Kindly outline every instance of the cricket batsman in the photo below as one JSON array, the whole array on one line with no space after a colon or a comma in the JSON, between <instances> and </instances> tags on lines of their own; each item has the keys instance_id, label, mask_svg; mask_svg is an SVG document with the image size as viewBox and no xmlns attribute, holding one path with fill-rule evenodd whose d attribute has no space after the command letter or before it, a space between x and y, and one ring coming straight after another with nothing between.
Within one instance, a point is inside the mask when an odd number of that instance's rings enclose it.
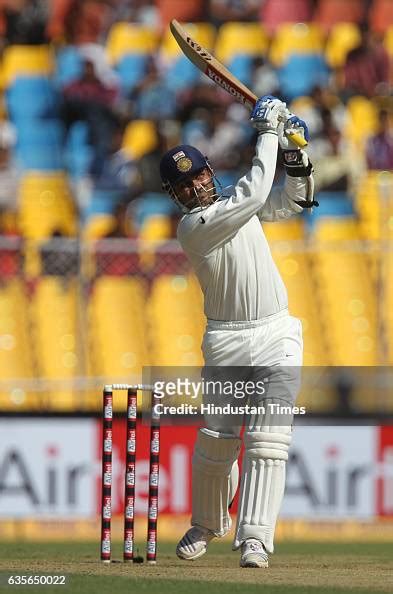
<instances>
[{"instance_id":1,"label":"cricket batsman","mask_svg":"<svg viewBox=\"0 0 393 594\"><path fill-rule=\"evenodd\" d=\"M259 132L251 168L230 191L222 190L207 159L194 147L186 145L177 146L166 153L161 160L160 171L164 188L184 213L178 227L178 239L194 268L204 295L204 308L207 324L202 346L206 369L238 369L240 375L262 369L267 388L262 397L265 404L273 403L294 404L299 390L303 348L301 322L289 314L286 289L275 265L260 222L283 220L319 204L314 201L313 169L306 153L290 141L290 132L295 131L308 141L308 130L305 122L289 112L282 101L272 96L264 96L258 100L251 115L251 123ZM240 567L268 567L268 555L273 552L275 526L282 501L285 483L285 470L292 429L292 416L282 424L267 413L263 414L244 415L241 423L231 415L213 414L205 415L203 428L199 429L193 455L192 526L178 543L176 551L178 557L185 560L194 560L205 554L212 539L224 536L231 528L229 508L238 488L239 473L238 464L242 425L244 448L237 523L232 549L241 549ZM286 175L283 188L272 190L278 147L282 148Z\"/></svg>"}]
</instances>

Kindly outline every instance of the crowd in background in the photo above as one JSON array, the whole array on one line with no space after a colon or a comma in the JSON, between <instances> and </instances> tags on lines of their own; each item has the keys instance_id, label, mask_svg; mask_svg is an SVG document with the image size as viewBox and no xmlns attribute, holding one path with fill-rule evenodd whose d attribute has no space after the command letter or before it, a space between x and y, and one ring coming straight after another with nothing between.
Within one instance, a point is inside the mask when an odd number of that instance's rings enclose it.
<instances>
[{"instance_id":1,"label":"crowd in background","mask_svg":"<svg viewBox=\"0 0 393 594\"><path fill-rule=\"evenodd\" d=\"M122 217L127 216L136 219L141 196L153 196L163 200L158 166L162 153L176 143L192 144L208 155L222 184L230 185L249 168L255 145L254 133L248 122L248 110L232 101L231 97L201 78L191 86L178 88L168 83L167 70L157 53L151 55L138 82L125 92L118 74L107 60L105 50L108 33L115 22L134 22L154 28L163 34L171 18L192 22L209 21L217 28L229 21L264 22L264 11L271 2L256 0L0 0L0 31L2 50L13 44L24 45L53 44L57 51L69 46L77 47L83 59L83 68L76 79L59 86L58 114L67 133L77 121L84 121L88 131L88 143L92 150L86 170L74 183L75 200L83 219L87 217L92 198L98 192L112 191L116 225L107 233L111 236L134 235L138 226L123 226ZM349 52L342 68L336 70L326 67L326 76L310 90L307 100L300 101L281 86L277 70L270 62L267 54L254 57L250 74L250 86L257 95L272 93L285 99L309 124L311 136L309 152L315 166L317 191L346 193L349 201L355 180L364 169L393 170L392 93L392 60L384 42L385 32L374 26L370 17L373 1L357 0L365 15L359 24L361 35L358 45ZM348 117L346 104L355 95L374 100L379 112L378 130L368 139L364 153L354 160L343 131ZM0 135L0 209L15 208L18 179L18 162L12 157L17 134L7 117L6 103L4 99ZM137 119L152 120L156 139L153 147L135 160L123 148L124 134L129 123ZM304 20L313 20L321 0L294 2L302 7ZM284 174L278 166L276 184ZM295 81L297 73L295 69L292 74ZM167 211L176 218L175 211Z\"/></svg>"}]
</instances>

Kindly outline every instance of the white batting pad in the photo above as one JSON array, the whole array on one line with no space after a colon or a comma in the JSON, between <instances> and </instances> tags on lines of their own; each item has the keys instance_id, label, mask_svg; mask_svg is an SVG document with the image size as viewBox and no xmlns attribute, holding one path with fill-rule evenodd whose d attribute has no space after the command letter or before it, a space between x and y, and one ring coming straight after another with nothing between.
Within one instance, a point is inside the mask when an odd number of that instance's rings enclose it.
<instances>
[{"instance_id":1,"label":"white batting pad","mask_svg":"<svg viewBox=\"0 0 393 594\"><path fill-rule=\"evenodd\" d=\"M209 529L217 536L224 536L231 529L231 519L227 509L237 490L238 472L237 461L241 445L241 440L230 435L220 433L206 429L200 429L194 449L192 479L192 506L193 510L191 524Z\"/></svg>"},{"instance_id":2,"label":"white batting pad","mask_svg":"<svg viewBox=\"0 0 393 594\"><path fill-rule=\"evenodd\" d=\"M264 431L253 432L247 431L244 436L245 451L243 460L242 477L240 491L237 527L233 546L235 550L248 538L256 538L264 544L267 552L272 553L275 527L285 488L285 468L291 437L291 426L275 426L273 431L269 431L269 427L264 427Z\"/></svg>"}]
</instances>

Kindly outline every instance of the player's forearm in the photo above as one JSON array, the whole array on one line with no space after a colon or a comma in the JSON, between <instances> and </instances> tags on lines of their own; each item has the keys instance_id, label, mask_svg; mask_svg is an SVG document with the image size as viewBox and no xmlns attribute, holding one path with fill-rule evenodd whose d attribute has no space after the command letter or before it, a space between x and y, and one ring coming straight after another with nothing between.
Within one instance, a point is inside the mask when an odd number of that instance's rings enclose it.
<instances>
[{"instance_id":1,"label":"player's forearm","mask_svg":"<svg viewBox=\"0 0 393 594\"><path fill-rule=\"evenodd\" d=\"M271 190L275 174L278 145L278 140L275 134L266 133L259 135L256 146L256 152L252 162L252 166L248 173L240 179L235 188L236 200L242 200L251 199L259 209L265 204Z\"/></svg>"}]
</instances>

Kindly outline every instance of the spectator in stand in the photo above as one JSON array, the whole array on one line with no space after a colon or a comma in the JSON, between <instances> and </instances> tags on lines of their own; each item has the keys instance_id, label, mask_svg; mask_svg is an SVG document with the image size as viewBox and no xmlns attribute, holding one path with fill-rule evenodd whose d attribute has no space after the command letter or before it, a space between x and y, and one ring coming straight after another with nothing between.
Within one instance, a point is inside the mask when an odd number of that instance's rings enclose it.
<instances>
[{"instance_id":1,"label":"spectator in stand","mask_svg":"<svg viewBox=\"0 0 393 594\"><path fill-rule=\"evenodd\" d=\"M379 128L376 134L369 139L366 146L366 156L368 168L372 170L384 170L389 171L393 170L393 134L389 114L387 110L380 110L379 115Z\"/></svg>"},{"instance_id":2,"label":"spectator in stand","mask_svg":"<svg viewBox=\"0 0 393 594\"><path fill-rule=\"evenodd\" d=\"M166 86L153 56L146 67L146 75L134 89L131 94L130 99L134 106L135 114L137 118L146 119L155 119L159 120L172 118L175 114L177 103L174 91Z\"/></svg>"},{"instance_id":3,"label":"spectator in stand","mask_svg":"<svg viewBox=\"0 0 393 594\"><path fill-rule=\"evenodd\" d=\"M4 207L9 209L16 210L17 204L17 195L19 180L19 172L12 159L11 151L16 140L14 127L6 121L0 123L0 207Z\"/></svg>"},{"instance_id":4,"label":"spectator in stand","mask_svg":"<svg viewBox=\"0 0 393 594\"><path fill-rule=\"evenodd\" d=\"M259 17L259 12L261 4L261 0L209 0L209 18L215 26L219 26L225 22L232 21L258 21Z\"/></svg>"},{"instance_id":5,"label":"spectator in stand","mask_svg":"<svg viewBox=\"0 0 393 594\"><path fill-rule=\"evenodd\" d=\"M253 80L252 87L253 91L257 96L261 96L270 94L276 96L281 96L280 86L278 77L276 71L266 58L259 56L253 59L252 68L252 76Z\"/></svg>"},{"instance_id":6,"label":"spectator in stand","mask_svg":"<svg viewBox=\"0 0 393 594\"><path fill-rule=\"evenodd\" d=\"M3 44L40 45L48 42L46 31L46 24L48 16L48 0L0 0L0 36Z\"/></svg>"},{"instance_id":7,"label":"spectator in stand","mask_svg":"<svg viewBox=\"0 0 393 594\"><path fill-rule=\"evenodd\" d=\"M367 25L362 26L362 34L360 44L348 53L343 73L342 94L345 99L354 95L363 95L370 98L377 94L382 95L389 94L389 80L390 72L389 56L381 38L375 33L368 29Z\"/></svg>"},{"instance_id":8,"label":"spectator in stand","mask_svg":"<svg viewBox=\"0 0 393 594\"><path fill-rule=\"evenodd\" d=\"M97 155L92 164L91 169L91 174L93 182L93 190L104 191L112 193L115 201L120 202L129 201L139 193L140 186L139 181L138 170L135 162L131 160L122 148L124 129L122 125L118 125L114 130L111 139L109 153Z\"/></svg>"},{"instance_id":9,"label":"spectator in stand","mask_svg":"<svg viewBox=\"0 0 393 594\"><path fill-rule=\"evenodd\" d=\"M110 0L50 0L50 6L51 10L47 26L47 32L49 37L54 41L66 42L76 45L101 42L104 35L109 27L111 20L112 8Z\"/></svg>"},{"instance_id":10,"label":"spectator in stand","mask_svg":"<svg viewBox=\"0 0 393 594\"><path fill-rule=\"evenodd\" d=\"M156 6L159 12L159 16L162 28L167 26L171 19L176 19L185 22L194 22L207 20L207 0L155 0Z\"/></svg>"},{"instance_id":11,"label":"spectator in stand","mask_svg":"<svg viewBox=\"0 0 393 594\"><path fill-rule=\"evenodd\" d=\"M119 104L119 91L117 87L104 85L101 80L97 77L94 65L91 61L86 60L84 70L80 78L66 86L63 90L63 96L64 100L62 108L63 121L68 129L75 121L82 120L86 121L89 127L90 143L95 149L97 156L105 156L111 149L111 138L118 125L120 115L117 110Z\"/></svg>"},{"instance_id":12,"label":"spectator in stand","mask_svg":"<svg viewBox=\"0 0 393 594\"><path fill-rule=\"evenodd\" d=\"M154 0L114 0L115 8L112 17L112 22L133 22L148 26L153 28L157 28L159 24L159 14L156 6Z\"/></svg>"}]
</instances>

